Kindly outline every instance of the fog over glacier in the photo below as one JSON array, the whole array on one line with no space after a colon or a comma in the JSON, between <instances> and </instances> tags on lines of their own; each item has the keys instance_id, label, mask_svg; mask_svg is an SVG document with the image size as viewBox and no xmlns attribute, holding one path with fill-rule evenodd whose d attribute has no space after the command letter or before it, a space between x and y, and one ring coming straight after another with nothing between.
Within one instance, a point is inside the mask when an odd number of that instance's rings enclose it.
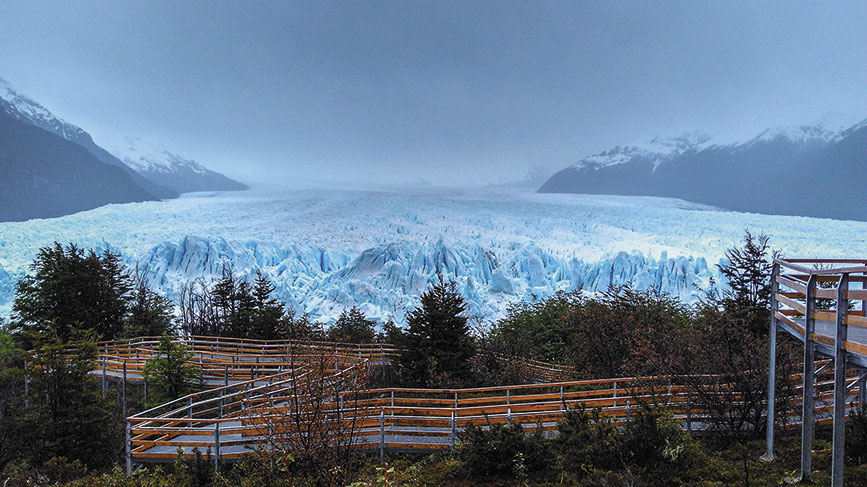
<instances>
[{"instance_id":1,"label":"fog over glacier","mask_svg":"<svg viewBox=\"0 0 867 487\"><path fill-rule=\"evenodd\" d=\"M669 198L539 194L504 189L401 191L301 190L259 188L243 193L196 193L171 201L112 205L60 218L0 224L0 316L9 314L16 280L25 274L39 247L55 241L120 252L128 264L145 272L149 284L174 299L183 283L196 278L214 279L227 264L242 275L251 276L259 269L275 282L277 296L291 307L323 321L333 321L345 307L356 305L376 320L392 318L401 324L421 293L440 275L455 280L469 304L469 313L486 321L502 315L509 303L548 296L560 290L603 291L613 284L630 284L643 289L657 287L690 302L718 276L717 268L727 248L738 245L746 229L771 235L773 246L788 256L846 257L862 252L867 223L729 212ZM820 227L824 239L814 239Z\"/></svg>"}]
</instances>

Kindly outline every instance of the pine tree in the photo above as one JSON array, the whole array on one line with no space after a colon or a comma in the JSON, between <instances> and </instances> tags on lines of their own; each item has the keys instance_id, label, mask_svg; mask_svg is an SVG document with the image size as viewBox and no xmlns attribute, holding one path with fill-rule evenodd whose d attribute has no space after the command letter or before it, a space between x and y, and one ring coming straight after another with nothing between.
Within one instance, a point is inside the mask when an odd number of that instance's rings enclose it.
<instances>
[{"instance_id":1,"label":"pine tree","mask_svg":"<svg viewBox=\"0 0 867 487\"><path fill-rule=\"evenodd\" d=\"M56 337L66 343L77 331L89 329L95 331L102 340L109 340L120 336L124 327L132 281L121 265L119 255L105 251L101 256L92 251L85 251L72 244L65 247L56 242L54 246L42 248L31 266L32 274L19 280L13 305L13 331Z\"/></svg>"},{"instance_id":2,"label":"pine tree","mask_svg":"<svg viewBox=\"0 0 867 487\"><path fill-rule=\"evenodd\" d=\"M254 310L249 337L260 339L276 339L281 338L281 329L283 326L284 314L284 304L271 296L275 287L266 276L259 271L257 271L255 280L252 291Z\"/></svg>"},{"instance_id":3,"label":"pine tree","mask_svg":"<svg viewBox=\"0 0 867 487\"><path fill-rule=\"evenodd\" d=\"M12 419L4 426L9 436L9 443L15 445L17 456L39 466L53 457L65 457L70 461L79 460L92 468L106 467L117 459L117 449L121 435L120 420L112 411L116 408L111 398L103 399L95 376L89 374L96 366L97 345L93 331L75 332L71 338L74 344L60 340L57 335L51 336L40 335L26 355L28 360L25 372L29 378L29 394L18 396Z\"/></svg>"},{"instance_id":4,"label":"pine tree","mask_svg":"<svg viewBox=\"0 0 867 487\"><path fill-rule=\"evenodd\" d=\"M345 343L364 344L368 344L373 342L375 338L375 322L367 319L363 312L354 306L348 310L344 310L333 326L329 329L327 334L328 340Z\"/></svg>"},{"instance_id":5,"label":"pine tree","mask_svg":"<svg viewBox=\"0 0 867 487\"><path fill-rule=\"evenodd\" d=\"M145 364L143 372L144 377L150 385L152 393L149 399L149 406L162 404L173 400L196 391L198 387L201 377L196 367L186 364L191 360L192 355L183 344L176 343L170 335L163 335L160 339L158 348L159 354L148 360Z\"/></svg>"},{"instance_id":6,"label":"pine tree","mask_svg":"<svg viewBox=\"0 0 867 487\"><path fill-rule=\"evenodd\" d=\"M129 306L129 314L124 334L127 338L146 336L153 337L172 332L174 320L171 301L148 288L141 278L133 290Z\"/></svg>"},{"instance_id":7,"label":"pine tree","mask_svg":"<svg viewBox=\"0 0 867 487\"><path fill-rule=\"evenodd\" d=\"M770 309L771 288L770 279L773 266L773 260L778 257L779 252L770 250L769 237L763 234L756 236L752 235L750 231L746 229L743 247L737 247L726 250L727 264L718 266L721 273L727 282L728 288L724 294L724 300L727 307L733 306L766 309Z\"/></svg>"},{"instance_id":8,"label":"pine tree","mask_svg":"<svg viewBox=\"0 0 867 487\"><path fill-rule=\"evenodd\" d=\"M475 345L470 333L466 317L462 315L466 306L464 299L457 290L455 283L451 281L447 283L441 279L421 296L421 306L412 311L409 316L404 349L399 360L406 378L412 385L449 386L465 384L471 379L470 360L475 353Z\"/></svg>"}]
</instances>

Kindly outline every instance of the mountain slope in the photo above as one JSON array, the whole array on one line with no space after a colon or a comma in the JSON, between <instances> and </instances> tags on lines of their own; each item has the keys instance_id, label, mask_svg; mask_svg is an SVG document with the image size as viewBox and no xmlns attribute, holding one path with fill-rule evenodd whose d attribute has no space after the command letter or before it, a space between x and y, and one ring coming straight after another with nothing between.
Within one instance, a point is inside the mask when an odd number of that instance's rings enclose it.
<instances>
[{"instance_id":1,"label":"mountain slope","mask_svg":"<svg viewBox=\"0 0 867 487\"><path fill-rule=\"evenodd\" d=\"M102 163L92 154L82 147L54 134L16 119L0 110L0 221L20 221L36 218L55 217L93 208L111 203L137 202L156 199L152 195L137 185L123 169Z\"/></svg>"},{"instance_id":2,"label":"mountain slope","mask_svg":"<svg viewBox=\"0 0 867 487\"><path fill-rule=\"evenodd\" d=\"M196 191L231 191L248 189L246 185L233 180L220 173L210 170L193 160L187 159L137 138L128 137L126 141L126 149L115 149L115 153L120 154L124 164L130 167L150 180L180 193Z\"/></svg>"},{"instance_id":3,"label":"mountain slope","mask_svg":"<svg viewBox=\"0 0 867 487\"><path fill-rule=\"evenodd\" d=\"M652 141L647 147L633 146L618 147L586 158L552 176L540 187L539 192L635 195L673 197L739 211L867 220L867 208L861 202L857 181L867 165L867 129L863 123L842 131L831 131L818 126L804 126L787 129L767 130L745 142L716 143L712 138L705 136Z\"/></svg>"},{"instance_id":4,"label":"mountain slope","mask_svg":"<svg viewBox=\"0 0 867 487\"><path fill-rule=\"evenodd\" d=\"M0 111L22 122L35 126L59 136L84 148L98 159L102 163L118 167L124 170L135 183L157 198L163 199L174 198L180 193L149 180L124 164L117 158L95 143L89 133L77 126L55 116L47 109L33 100L19 93L4 80L0 77Z\"/></svg>"}]
</instances>

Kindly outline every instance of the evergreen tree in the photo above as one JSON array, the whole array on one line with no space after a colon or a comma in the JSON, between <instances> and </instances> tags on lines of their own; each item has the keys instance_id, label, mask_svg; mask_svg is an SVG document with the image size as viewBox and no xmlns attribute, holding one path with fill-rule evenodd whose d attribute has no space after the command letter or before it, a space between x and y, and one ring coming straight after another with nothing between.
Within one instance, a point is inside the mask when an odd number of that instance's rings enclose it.
<instances>
[{"instance_id":1,"label":"evergreen tree","mask_svg":"<svg viewBox=\"0 0 867 487\"><path fill-rule=\"evenodd\" d=\"M196 391L200 382L201 377L197 368L186 364L192 359L192 355L183 344L176 343L170 335L163 335L160 339L158 348L159 354L148 360L145 364L143 372L145 380L149 383L152 391L149 401L149 406L163 404Z\"/></svg>"},{"instance_id":2,"label":"evergreen tree","mask_svg":"<svg viewBox=\"0 0 867 487\"><path fill-rule=\"evenodd\" d=\"M129 305L129 314L124 335L129 338L144 336L154 337L173 332L174 319L171 301L151 290L140 279L133 291Z\"/></svg>"},{"instance_id":3,"label":"evergreen tree","mask_svg":"<svg viewBox=\"0 0 867 487\"><path fill-rule=\"evenodd\" d=\"M252 295L254 308L253 317L249 334L249 338L266 339L270 340L281 338L281 327L283 326L284 314L284 304L271 296L275 288L268 278L258 270L252 291Z\"/></svg>"},{"instance_id":4,"label":"evergreen tree","mask_svg":"<svg viewBox=\"0 0 867 487\"><path fill-rule=\"evenodd\" d=\"M19 394L13 405L13 415L4 426L10 444L15 445L14 456L39 466L53 457L64 457L71 461L79 460L91 468L100 468L110 465L118 458L121 430L120 419L111 412L115 407L111 399L103 399L95 376L88 373L96 368L97 345L93 331L75 332L71 337L74 345L61 340L57 335L50 336L40 335L27 355L28 361L24 372L29 379L29 394Z\"/></svg>"},{"instance_id":5,"label":"evergreen tree","mask_svg":"<svg viewBox=\"0 0 867 487\"><path fill-rule=\"evenodd\" d=\"M121 335L124 327L132 281L124 270L117 255L107 250L101 256L92 251L85 251L72 244L65 247L56 242L54 246L42 248L31 266L32 275L26 276L19 281L13 306L13 330L31 335L45 335L66 342L79 330L92 329L103 340L113 339Z\"/></svg>"},{"instance_id":6,"label":"evergreen tree","mask_svg":"<svg viewBox=\"0 0 867 487\"><path fill-rule=\"evenodd\" d=\"M375 338L375 322L367 319L363 312L354 306L348 310L344 310L333 326L329 329L327 334L328 340L343 343L366 344L372 343Z\"/></svg>"},{"instance_id":7,"label":"evergreen tree","mask_svg":"<svg viewBox=\"0 0 867 487\"><path fill-rule=\"evenodd\" d=\"M414 385L447 386L466 384L471 377L470 360L475 353L475 345L471 336L466 316L462 316L466 306L465 301L458 291L454 282L445 282L441 279L421 296L421 306L412 311L408 318L408 327L400 360L406 379Z\"/></svg>"},{"instance_id":8,"label":"evergreen tree","mask_svg":"<svg viewBox=\"0 0 867 487\"><path fill-rule=\"evenodd\" d=\"M756 236L746 229L743 247L729 248L725 253L728 263L717 266L727 283L728 287L723 296L728 308L733 305L740 307L770 309L771 288L770 279L774 259L779 256L779 252L770 250L769 237L763 234Z\"/></svg>"}]
</instances>

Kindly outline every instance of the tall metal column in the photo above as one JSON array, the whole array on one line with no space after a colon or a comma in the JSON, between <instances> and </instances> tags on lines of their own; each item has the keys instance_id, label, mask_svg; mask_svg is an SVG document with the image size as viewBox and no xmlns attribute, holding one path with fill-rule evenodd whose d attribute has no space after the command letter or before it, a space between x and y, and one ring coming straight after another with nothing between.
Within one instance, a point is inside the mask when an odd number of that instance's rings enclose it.
<instances>
[{"instance_id":1,"label":"tall metal column","mask_svg":"<svg viewBox=\"0 0 867 487\"><path fill-rule=\"evenodd\" d=\"M811 482L812 462L812 450L814 434L814 416L815 410L814 401L815 379L815 348L812 336L815 330L815 321L813 315L815 303L816 275L810 275L806 289L805 332L804 341L804 361L802 398L802 434L801 457L801 482Z\"/></svg>"},{"instance_id":2,"label":"tall metal column","mask_svg":"<svg viewBox=\"0 0 867 487\"><path fill-rule=\"evenodd\" d=\"M847 291L849 284L849 274L843 274L839 280L837 290L836 328L834 369L834 400L833 423L832 464L832 487L843 487L845 435L846 401L848 393L846 379L846 370L847 360L845 346L848 329L846 322L846 316L848 309Z\"/></svg>"},{"instance_id":3,"label":"tall metal column","mask_svg":"<svg viewBox=\"0 0 867 487\"><path fill-rule=\"evenodd\" d=\"M775 394L776 376L776 353L777 331L776 313L778 306L776 298L779 289L779 285L777 281L777 276L779 272L779 265L774 263L771 277L771 302L769 338L769 368L767 398L766 448L766 452L762 458L767 461L774 461Z\"/></svg>"}]
</instances>

